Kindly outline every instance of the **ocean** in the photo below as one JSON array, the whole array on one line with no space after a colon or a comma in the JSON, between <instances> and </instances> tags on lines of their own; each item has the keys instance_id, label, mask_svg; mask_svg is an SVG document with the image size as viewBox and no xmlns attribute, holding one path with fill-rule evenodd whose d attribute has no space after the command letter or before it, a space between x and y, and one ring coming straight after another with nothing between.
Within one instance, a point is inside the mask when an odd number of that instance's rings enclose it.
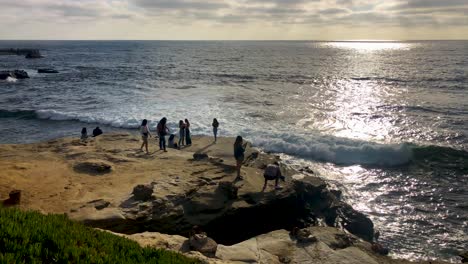
<instances>
[{"instance_id":1,"label":"ocean","mask_svg":"<svg viewBox=\"0 0 468 264\"><path fill-rule=\"evenodd\" d=\"M93 128L98 125L106 132L118 130L136 131L143 118L149 119L150 128L154 129L159 119L166 116L174 132L178 121L185 118L191 120L192 134L211 135L213 118L218 118L220 137L241 135L265 151L277 153L291 166L308 166L332 185L343 190L344 199L356 209L368 215L381 233L379 241L390 249L393 257L415 259L441 259L457 262L457 250L466 250L468 243L468 41L354 42L285 41L0 41L0 48L39 48L45 57L41 59L26 59L22 56L0 56L0 70L25 69L31 79L18 80L10 78L0 82L0 143L28 143L66 136L79 136L82 127ZM37 68L55 68L59 74L38 74Z\"/></svg>"}]
</instances>

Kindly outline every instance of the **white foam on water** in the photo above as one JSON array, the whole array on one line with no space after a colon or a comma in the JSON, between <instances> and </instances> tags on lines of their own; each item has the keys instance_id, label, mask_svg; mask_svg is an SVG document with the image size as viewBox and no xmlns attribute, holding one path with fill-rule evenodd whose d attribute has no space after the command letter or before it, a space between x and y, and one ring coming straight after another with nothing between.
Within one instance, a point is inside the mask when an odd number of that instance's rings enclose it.
<instances>
[{"instance_id":1,"label":"white foam on water","mask_svg":"<svg viewBox=\"0 0 468 264\"><path fill-rule=\"evenodd\" d=\"M11 77L7 77L6 81L12 83L16 82L18 80L15 78Z\"/></svg>"},{"instance_id":2,"label":"white foam on water","mask_svg":"<svg viewBox=\"0 0 468 264\"><path fill-rule=\"evenodd\" d=\"M407 144L383 144L359 140L350 139L318 134L301 135L284 132L284 133L254 135L248 137L255 145L260 147L269 152L283 153L310 160L329 162L344 165L350 165L355 164L381 166L396 166L405 164L411 161L412 157L412 150Z\"/></svg>"}]
</instances>

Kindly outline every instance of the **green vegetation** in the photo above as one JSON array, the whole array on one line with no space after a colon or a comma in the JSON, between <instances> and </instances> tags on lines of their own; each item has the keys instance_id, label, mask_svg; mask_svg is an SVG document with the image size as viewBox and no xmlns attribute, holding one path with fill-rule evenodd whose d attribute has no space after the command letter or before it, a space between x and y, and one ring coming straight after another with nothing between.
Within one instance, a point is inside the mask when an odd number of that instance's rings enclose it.
<instances>
[{"instance_id":1,"label":"green vegetation","mask_svg":"<svg viewBox=\"0 0 468 264\"><path fill-rule=\"evenodd\" d=\"M69 220L65 215L45 215L35 212L26 212L15 209L0 208L0 263L200 263L198 261L170 251L150 248L142 248L135 242L103 231L99 231Z\"/></svg>"}]
</instances>

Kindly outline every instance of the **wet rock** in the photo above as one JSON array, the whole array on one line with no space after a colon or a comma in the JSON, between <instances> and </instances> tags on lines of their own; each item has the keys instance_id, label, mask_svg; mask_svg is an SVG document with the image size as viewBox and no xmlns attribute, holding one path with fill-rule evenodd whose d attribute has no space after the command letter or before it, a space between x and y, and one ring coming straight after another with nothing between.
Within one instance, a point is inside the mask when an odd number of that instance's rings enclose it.
<instances>
[{"instance_id":1,"label":"wet rock","mask_svg":"<svg viewBox=\"0 0 468 264\"><path fill-rule=\"evenodd\" d=\"M4 80L8 78L9 77L19 79L24 79L29 78L29 76L27 72L23 70L15 70L13 71L1 71L0 74L0 80Z\"/></svg>"},{"instance_id":2,"label":"wet rock","mask_svg":"<svg viewBox=\"0 0 468 264\"><path fill-rule=\"evenodd\" d=\"M388 255L389 253L389 249L384 247L384 246L379 243L373 243L371 247L372 251L373 251L378 254L383 255Z\"/></svg>"},{"instance_id":3,"label":"wet rock","mask_svg":"<svg viewBox=\"0 0 468 264\"><path fill-rule=\"evenodd\" d=\"M21 200L21 190L14 190L9 193L9 198L3 201L3 206L7 207L12 206L19 205Z\"/></svg>"},{"instance_id":4,"label":"wet rock","mask_svg":"<svg viewBox=\"0 0 468 264\"><path fill-rule=\"evenodd\" d=\"M193 155L193 159L196 160L201 160L208 159L208 155L205 153L194 153Z\"/></svg>"},{"instance_id":5,"label":"wet rock","mask_svg":"<svg viewBox=\"0 0 468 264\"><path fill-rule=\"evenodd\" d=\"M152 198L153 191L153 187L155 187L151 184L144 184L146 185L141 184L136 186L135 186L132 193L133 194L135 199L138 200L142 201L146 201Z\"/></svg>"},{"instance_id":6,"label":"wet rock","mask_svg":"<svg viewBox=\"0 0 468 264\"><path fill-rule=\"evenodd\" d=\"M364 214L354 210L350 205L345 204L341 204L340 210L340 216L343 220L343 225L345 229L369 242L373 241L374 231L374 226L371 220L366 216Z\"/></svg>"},{"instance_id":7,"label":"wet rock","mask_svg":"<svg viewBox=\"0 0 468 264\"><path fill-rule=\"evenodd\" d=\"M49 68L41 68L36 71L39 73L60 73L57 70Z\"/></svg>"},{"instance_id":8,"label":"wet rock","mask_svg":"<svg viewBox=\"0 0 468 264\"><path fill-rule=\"evenodd\" d=\"M13 77L17 79L24 79L29 78L29 76L27 72L23 70L15 70L11 73L12 77Z\"/></svg>"},{"instance_id":9,"label":"wet rock","mask_svg":"<svg viewBox=\"0 0 468 264\"><path fill-rule=\"evenodd\" d=\"M42 58L44 57L40 54L39 50L30 50L25 56L25 58L29 59L33 59Z\"/></svg>"},{"instance_id":10,"label":"wet rock","mask_svg":"<svg viewBox=\"0 0 468 264\"><path fill-rule=\"evenodd\" d=\"M89 161L79 162L74 165L74 169L79 172L85 173L98 174L102 174L111 172L112 166L111 164L105 161L97 160L91 160Z\"/></svg>"},{"instance_id":11,"label":"wet rock","mask_svg":"<svg viewBox=\"0 0 468 264\"><path fill-rule=\"evenodd\" d=\"M461 252L459 255L462 259L462 263L468 263L468 251L463 251L465 252Z\"/></svg>"},{"instance_id":12,"label":"wet rock","mask_svg":"<svg viewBox=\"0 0 468 264\"><path fill-rule=\"evenodd\" d=\"M306 166L307 167L304 167L298 170L301 172L307 173L310 174L314 174L314 172L310 167Z\"/></svg>"},{"instance_id":13,"label":"wet rock","mask_svg":"<svg viewBox=\"0 0 468 264\"><path fill-rule=\"evenodd\" d=\"M215 254L218 245L217 244L214 240L210 238L205 234L201 233L203 234L196 234L192 235L189 239L189 244L191 249L195 250L204 254L213 255Z\"/></svg>"},{"instance_id":14,"label":"wet rock","mask_svg":"<svg viewBox=\"0 0 468 264\"><path fill-rule=\"evenodd\" d=\"M100 210L101 210L109 206L110 204L111 203L102 199L97 199L99 200L95 200L88 203L93 205L95 209Z\"/></svg>"},{"instance_id":15,"label":"wet rock","mask_svg":"<svg viewBox=\"0 0 468 264\"><path fill-rule=\"evenodd\" d=\"M0 80L5 80L9 77L12 77L10 72L2 71L0 71Z\"/></svg>"},{"instance_id":16,"label":"wet rock","mask_svg":"<svg viewBox=\"0 0 468 264\"><path fill-rule=\"evenodd\" d=\"M317 238L314 236L313 236L311 231L310 230L306 228L302 229L295 228L294 230L293 228L293 235L297 240L298 242L303 243L313 243L317 242Z\"/></svg>"}]
</instances>

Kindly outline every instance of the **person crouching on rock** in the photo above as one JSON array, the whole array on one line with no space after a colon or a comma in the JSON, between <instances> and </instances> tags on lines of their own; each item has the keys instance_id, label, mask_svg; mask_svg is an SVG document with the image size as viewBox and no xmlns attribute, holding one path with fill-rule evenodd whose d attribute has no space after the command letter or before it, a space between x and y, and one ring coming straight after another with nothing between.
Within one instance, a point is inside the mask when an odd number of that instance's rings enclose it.
<instances>
[{"instance_id":1,"label":"person crouching on rock","mask_svg":"<svg viewBox=\"0 0 468 264\"><path fill-rule=\"evenodd\" d=\"M152 137L151 136L148 126L147 121L148 120L144 119L140 127L140 131L143 143L142 144L140 148L141 151L143 151L143 148L145 145L146 153L149 154L148 147L148 137Z\"/></svg>"},{"instance_id":2,"label":"person crouching on rock","mask_svg":"<svg viewBox=\"0 0 468 264\"><path fill-rule=\"evenodd\" d=\"M176 143L175 142L175 136L174 134L170 134L168 141L168 146L169 148L173 148L177 149L178 148L178 144Z\"/></svg>"},{"instance_id":3,"label":"person crouching on rock","mask_svg":"<svg viewBox=\"0 0 468 264\"><path fill-rule=\"evenodd\" d=\"M262 192L266 189L267 183L270 180L275 180L275 189L278 190L282 188L279 184L278 186L279 179L282 179L284 182L284 176L282 176L279 164L276 160L273 164L270 164L265 168L264 175L265 182L263 187Z\"/></svg>"},{"instance_id":4,"label":"person crouching on rock","mask_svg":"<svg viewBox=\"0 0 468 264\"><path fill-rule=\"evenodd\" d=\"M93 137L96 137L104 133L103 132L99 127L97 127L93 130L92 135L93 133Z\"/></svg>"},{"instance_id":5,"label":"person crouching on rock","mask_svg":"<svg viewBox=\"0 0 468 264\"><path fill-rule=\"evenodd\" d=\"M237 174L236 180L241 180L243 179L240 174L241 174L241 167L244 160L244 154L247 143L243 144L243 139L241 136L237 136L237 137L234 144L234 156L236 160L236 164Z\"/></svg>"}]
</instances>

